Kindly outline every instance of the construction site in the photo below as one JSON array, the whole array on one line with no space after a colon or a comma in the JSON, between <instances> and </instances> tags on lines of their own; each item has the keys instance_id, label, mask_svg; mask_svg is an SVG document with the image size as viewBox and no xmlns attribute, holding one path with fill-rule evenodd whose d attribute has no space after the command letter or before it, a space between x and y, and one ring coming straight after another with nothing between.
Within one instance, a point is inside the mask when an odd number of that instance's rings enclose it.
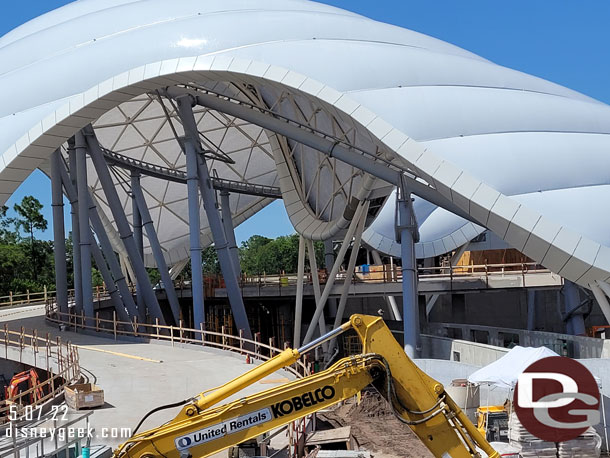
<instances>
[{"instance_id":1,"label":"construction site","mask_svg":"<svg viewBox=\"0 0 610 458\"><path fill-rule=\"evenodd\" d=\"M32 173L40 173L40 192L51 196L53 284L38 292L13 292L0 298L0 382L5 386L0 407L0 457L97 458L197 458L201 457L358 458L598 457L609 454L610 343L610 241L607 217L590 205L606 200L610 139L610 106L562 86L498 65L450 43L323 4L304 0L222 1L175 0L168 11L162 0L78 0L25 23L0 38L3 95L0 110L0 199L4 205ZM295 235L294 253L284 253L277 272L246 270L235 228L278 202L285 210ZM530 394L566 410L545 419L522 403L524 373L553 373L543 362L560 361L553 390ZM573 401L558 403L558 388Z\"/></svg>"}]
</instances>

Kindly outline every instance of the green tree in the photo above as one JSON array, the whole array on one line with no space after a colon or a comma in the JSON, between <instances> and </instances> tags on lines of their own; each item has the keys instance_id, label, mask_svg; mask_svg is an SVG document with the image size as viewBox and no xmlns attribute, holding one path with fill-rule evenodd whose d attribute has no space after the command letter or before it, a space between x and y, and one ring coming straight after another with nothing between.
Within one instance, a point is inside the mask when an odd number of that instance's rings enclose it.
<instances>
[{"instance_id":1,"label":"green tree","mask_svg":"<svg viewBox=\"0 0 610 458\"><path fill-rule=\"evenodd\" d=\"M216 274L220 273L220 267L217 252L214 246L208 246L202 250L202 267L204 275Z\"/></svg>"},{"instance_id":2,"label":"green tree","mask_svg":"<svg viewBox=\"0 0 610 458\"><path fill-rule=\"evenodd\" d=\"M34 230L46 230L48 226L47 222L41 212L43 205L34 196L25 196L22 200L20 204L15 204L14 209L18 216L15 220L15 225L17 230L22 229L29 235L30 241L31 259L32 269L35 282L37 279L39 266L36 254Z\"/></svg>"},{"instance_id":3,"label":"green tree","mask_svg":"<svg viewBox=\"0 0 610 458\"><path fill-rule=\"evenodd\" d=\"M258 235L254 235L242 243L240 250L240 255L242 270L249 275L255 275L264 273L275 274L282 272L293 273L297 272L299 236L296 234L271 239ZM324 251L322 242L314 242L314 249L316 253L316 260L319 268L324 268Z\"/></svg>"}]
</instances>

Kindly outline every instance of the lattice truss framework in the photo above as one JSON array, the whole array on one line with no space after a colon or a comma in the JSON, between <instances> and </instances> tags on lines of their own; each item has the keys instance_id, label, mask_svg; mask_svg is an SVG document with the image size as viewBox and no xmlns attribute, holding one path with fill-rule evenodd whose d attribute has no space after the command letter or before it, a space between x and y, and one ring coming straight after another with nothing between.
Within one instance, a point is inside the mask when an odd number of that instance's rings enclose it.
<instances>
[{"instance_id":1,"label":"lattice truss framework","mask_svg":"<svg viewBox=\"0 0 610 458\"><path fill-rule=\"evenodd\" d=\"M107 149L132 158L174 170L186 171L186 161L178 140L184 133L174 102L156 93L147 93L124 102L101 116L93 125L100 144ZM221 112L195 105L194 111L203 147L216 153L218 157L207 160L212 176L249 183L278 187L279 179L269 133L257 126ZM294 141L282 138L281 153L289 165L291 176L300 196L316 219L327 222L340 218L347 204L362 184L363 175L362 171ZM362 134L349 118L315 105L311 100L291 92L270 87L261 88L237 83L224 82L196 85L205 89L266 108L346 142L373 151L377 149L368 133ZM186 185L142 175L141 184L167 261L173 265L188 258L188 215ZM233 193L229 200L235 226L239 224L270 203L272 199ZM112 175L126 215L131 222L132 216L129 171L111 165ZM113 227L113 217L91 161L88 163L88 182L99 207ZM204 246L213 243L205 212L201 212L201 241ZM144 244L145 262L148 266L156 266L145 234Z\"/></svg>"}]
</instances>

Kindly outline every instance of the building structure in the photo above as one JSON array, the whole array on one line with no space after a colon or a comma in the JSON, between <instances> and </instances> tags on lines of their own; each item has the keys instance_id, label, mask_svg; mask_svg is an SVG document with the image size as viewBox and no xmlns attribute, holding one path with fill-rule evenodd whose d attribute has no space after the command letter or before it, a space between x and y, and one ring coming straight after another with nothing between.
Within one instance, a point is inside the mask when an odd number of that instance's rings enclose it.
<instances>
[{"instance_id":1,"label":"building structure","mask_svg":"<svg viewBox=\"0 0 610 458\"><path fill-rule=\"evenodd\" d=\"M90 277L91 255L102 272L115 313L125 321L144 320L177 323L187 313L194 327L205 326L203 282L199 272L201 248L215 243L235 323L248 337L251 328L237 281L239 270L232 228L280 197L296 230L301 236L299 272L303 273L313 240L341 242L324 288L314 283L315 308L308 326L301 329L303 275L297 275L294 341L307 340L344 315L350 287L345 281L332 314L324 311L342 264L351 278L359 250L346 257L352 244L401 258L402 306L388 305L403 322L407 351L416 353L419 324L416 258L429 259L461 250L484 231L568 281L565 298L569 332L584 333L579 287L591 291L606 320L610 320L610 248L608 216L591 205L606 200L610 107L574 91L497 65L448 43L325 5L298 0L264 2L256 11L238 1L177 1L169 11L160 0L78 1L26 23L0 39L0 56L7 66L0 79L5 91L0 112L0 200L4 202L34 169L41 168L53 183L58 304L67 311L64 239L62 193L70 199L75 250L76 309L91 320L94 316ZM192 306L183 311L171 281L190 260L193 269ZM145 267L159 267L165 292L163 304L147 278ZM137 295L132 295L129 283L137 284ZM428 298L430 310L438 299Z\"/></svg>"}]
</instances>

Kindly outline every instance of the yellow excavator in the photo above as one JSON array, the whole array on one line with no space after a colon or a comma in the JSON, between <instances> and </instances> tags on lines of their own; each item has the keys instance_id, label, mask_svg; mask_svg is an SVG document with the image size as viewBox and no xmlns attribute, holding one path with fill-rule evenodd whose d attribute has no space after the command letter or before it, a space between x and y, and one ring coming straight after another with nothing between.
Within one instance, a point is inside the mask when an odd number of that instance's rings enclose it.
<instances>
[{"instance_id":1,"label":"yellow excavator","mask_svg":"<svg viewBox=\"0 0 610 458\"><path fill-rule=\"evenodd\" d=\"M354 396L371 383L382 394L399 420L409 426L436 458L461 458L482 457L480 450L492 458L500 456L445 391L443 385L422 372L405 353L381 318L363 315L352 315L349 322L298 349L287 349L273 358L220 387L184 402L183 408L174 419L156 428L133 435L114 452L113 458L195 458L206 457ZM303 354L351 329L356 332L362 343L363 354L343 358L325 370L265 391L218 406L221 401L282 368L294 364ZM147 414L140 424L151 414L170 405L157 408Z\"/></svg>"}]
</instances>

